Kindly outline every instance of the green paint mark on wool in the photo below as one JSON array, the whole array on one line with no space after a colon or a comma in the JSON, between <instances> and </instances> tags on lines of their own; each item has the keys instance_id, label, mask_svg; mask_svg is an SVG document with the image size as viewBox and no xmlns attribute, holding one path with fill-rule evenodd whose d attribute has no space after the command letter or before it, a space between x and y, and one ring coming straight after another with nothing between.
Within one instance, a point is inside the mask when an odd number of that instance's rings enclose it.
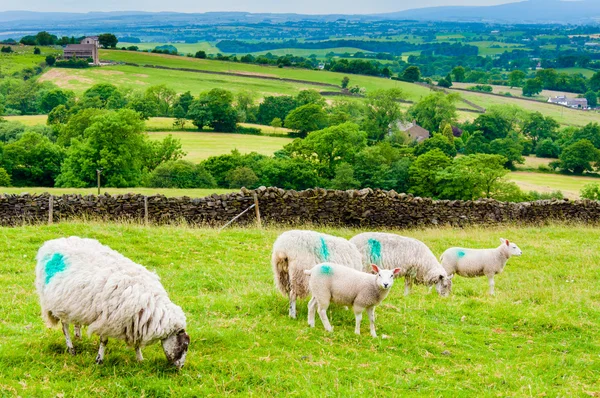
<instances>
[{"instance_id":1,"label":"green paint mark on wool","mask_svg":"<svg viewBox=\"0 0 600 398\"><path fill-rule=\"evenodd\" d=\"M330 254L326 243L324 238L322 237L320 237L320 241L319 254L320 258L321 256L321 261L327 261L329 260L329 256Z\"/></svg>"},{"instance_id":2,"label":"green paint mark on wool","mask_svg":"<svg viewBox=\"0 0 600 398\"><path fill-rule=\"evenodd\" d=\"M464 251L460 250L457 253L458 258L462 258L467 254Z\"/></svg>"},{"instance_id":3,"label":"green paint mark on wool","mask_svg":"<svg viewBox=\"0 0 600 398\"><path fill-rule=\"evenodd\" d=\"M328 275L333 275L333 268L329 265L325 264L321 266L320 269L321 274Z\"/></svg>"},{"instance_id":4,"label":"green paint mark on wool","mask_svg":"<svg viewBox=\"0 0 600 398\"><path fill-rule=\"evenodd\" d=\"M63 255L59 253L55 253L45 264L45 284L48 284L53 277L58 273L64 271L66 268L66 264Z\"/></svg>"},{"instance_id":5,"label":"green paint mark on wool","mask_svg":"<svg viewBox=\"0 0 600 398\"><path fill-rule=\"evenodd\" d=\"M369 258L370 262L376 265L381 265L381 244L378 240L374 239L370 239L368 240L369 252Z\"/></svg>"}]
</instances>

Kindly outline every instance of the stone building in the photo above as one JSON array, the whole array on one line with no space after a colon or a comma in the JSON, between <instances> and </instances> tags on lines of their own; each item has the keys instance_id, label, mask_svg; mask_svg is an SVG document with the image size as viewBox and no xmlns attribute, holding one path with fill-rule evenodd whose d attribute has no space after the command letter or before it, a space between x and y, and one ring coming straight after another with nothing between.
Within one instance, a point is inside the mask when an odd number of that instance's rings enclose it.
<instances>
[{"instance_id":1,"label":"stone building","mask_svg":"<svg viewBox=\"0 0 600 398\"><path fill-rule=\"evenodd\" d=\"M96 44L71 44L64 47L63 58L66 60L74 58L81 59L92 59L92 63L95 65L99 64L98 48Z\"/></svg>"}]
</instances>

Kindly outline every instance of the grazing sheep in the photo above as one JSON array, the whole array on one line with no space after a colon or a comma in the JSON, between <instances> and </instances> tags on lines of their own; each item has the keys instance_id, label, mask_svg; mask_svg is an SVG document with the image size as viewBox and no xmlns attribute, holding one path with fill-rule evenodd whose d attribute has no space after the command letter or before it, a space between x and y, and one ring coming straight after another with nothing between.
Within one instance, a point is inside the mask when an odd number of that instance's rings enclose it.
<instances>
[{"instance_id":1,"label":"grazing sheep","mask_svg":"<svg viewBox=\"0 0 600 398\"><path fill-rule=\"evenodd\" d=\"M303 230L291 230L281 234L274 243L272 255L272 266L276 288L289 299L289 314L290 318L296 318L296 299L308 296L308 277L302 272L324 262L330 262L339 263L358 270L362 269L361 256L356 247L345 239L313 231Z\"/></svg>"},{"instance_id":2,"label":"grazing sheep","mask_svg":"<svg viewBox=\"0 0 600 398\"><path fill-rule=\"evenodd\" d=\"M394 281L394 277L400 273L399 267L393 270L379 269L376 265L372 265L372 269L376 274L361 272L342 265L329 263L315 265L312 269L303 271L306 275L310 275L309 284L312 297L308 305L308 323L310 327L315 327L315 313L318 306L318 313L326 330L332 333L333 329L326 314L330 302L345 305L352 305L356 320L355 333L360 335L360 325L363 312L366 308L370 323L370 332L373 337L377 337L375 329L375 307L387 296Z\"/></svg>"},{"instance_id":3,"label":"grazing sheep","mask_svg":"<svg viewBox=\"0 0 600 398\"><path fill-rule=\"evenodd\" d=\"M76 324L76 335L80 326L88 326L88 334L97 334L100 338L100 345L96 361L99 365L103 362L105 347L109 338L121 339L131 346L135 347L137 360L143 360L141 348L161 340L164 352L169 361L180 369L184 364L190 338L185 332L186 318L181 308L171 302L157 275L95 240L70 237L51 240L44 243L37 253L36 286L40 299L43 319L48 327L55 326L60 320L68 349L71 354L75 353L69 332L69 323Z\"/></svg>"},{"instance_id":4,"label":"grazing sheep","mask_svg":"<svg viewBox=\"0 0 600 398\"><path fill-rule=\"evenodd\" d=\"M452 284L452 276L449 276L430 249L422 241L389 233L362 233L353 237L350 242L355 244L361 253L365 272L369 270L372 263L386 269L401 268L401 276L405 276L405 295L408 295L414 282L431 286L435 284L438 294L445 297L451 292Z\"/></svg>"},{"instance_id":5,"label":"grazing sheep","mask_svg":"<svg viewBox=\"0 0 600 398\"><path fill-rule=\"evenodd\" d=\"M505 239L501 238L501 245L494 249L469 249L454 247L446 250L441 257L441 262L446 271L450 275L457 274L464 277L470 277L487 276L489 280L489 293L494 296L494 275L502 272L509 258L514 255L519 257L523 253L516 244L512 243Z\"/></svg>"}]
</instances>

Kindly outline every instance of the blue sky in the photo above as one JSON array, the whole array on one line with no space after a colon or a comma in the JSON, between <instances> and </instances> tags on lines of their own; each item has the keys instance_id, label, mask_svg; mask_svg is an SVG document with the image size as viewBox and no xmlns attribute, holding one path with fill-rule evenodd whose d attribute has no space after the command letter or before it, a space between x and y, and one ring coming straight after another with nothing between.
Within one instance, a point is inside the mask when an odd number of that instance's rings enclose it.
<instances>
[{"instance_id":1,"label":"blue sky","mask_svg":"<svg viewBox=\"0 0 600 398\"><path fill-rule=\"evenodd\" d=\"M362 14L399 11L407 9L433 6L456 5L490 5L514 2L519 0L372 0L368 1L344 0L303 0L299 1L271 0L172 0L168 1L160 0L44 0L26 0L22 2L11 0L0 0L0 11L15 10L72 12L105 11L123 11L127 10L144 11L167 11L190 12L225 11L276 12L287 12L311 14L330 13L340 13L347 14L358 13Z\"/></svg>"}]
</instances>

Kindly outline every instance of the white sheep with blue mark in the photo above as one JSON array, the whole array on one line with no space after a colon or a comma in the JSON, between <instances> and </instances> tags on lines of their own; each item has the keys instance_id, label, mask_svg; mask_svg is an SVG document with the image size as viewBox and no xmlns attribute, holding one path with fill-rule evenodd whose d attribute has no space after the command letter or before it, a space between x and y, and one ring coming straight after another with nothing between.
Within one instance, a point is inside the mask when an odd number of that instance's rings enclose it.
<instances>
[{"instance_id":1,"label":"white sheep with blue mark","mask_svg":"<svg viewBox=\"0 0 600 398\"><path fill-rule=\"evenodd\" d=\"M472 277L487 276L489 281L489 293L494 296L494 289L495 285L494 276L502 272L508 260L512 256L518 256L522 255L521 249L515 244L506 239L500 238L501 244L497 248L491 249L470 249L458 247L449 248L441 255L441 262L446 271L450 275L457 274L464 277Z\"/></svg>"},{"instance_id":2,"label":"white sheep with blue mark","mask_svg":"<svg viewBox=\"0 0 600 398\"><path fill-rule=\"evenodd\" d=\"M413 282L430 286L435 285L439 296L446 296L451 292L452 284L452 276L448 275L433 253L424 243L419 240L389 233L369 232L357 235L349 240L356 246L361 254L364 270L369 271L372 263L386 269L401 268L400 275L405 277L405 295L409 295Z\"/></svg>"},{"instance_id":3,"label":"white sheep with blue mark","mask_svg":"<svg viewBox=\"0 0 600 398\"><path fill-rule=\"evenodd\" d=\"M108 338L119 338L135 348L137 359L143 360L141 348L160 340L167 359L179 369L184 364L190 338L185 332L186 318L181 308L171 302L157 275L95 240L71 237L51 240L44 243L37 253L36 286L39 295L43 319L49 328L61 322L68 349L71 354L75 353L69 331L69 324L88 326L88 334L97 334L100 338L100 347L95 361L102 364Z\"/></svg>"},{"instance_id":4,"label":"white sheep with blue mark","mask_svg":"<svg viewBox=\"0 0 600 398\"><path fill-rule=\"evenodd\" d=\"M284 296L289 297L289 316L296 319L296 299L307 297L309 293L308 278L303 271L310 269L316 265L325 262L331 262L341 264L358 270L362 269L361 256L356 247L345 239L309 230L291 230L283 233L274 242L271 261L275 284L277 288Z\"/></svg>"},{"instance_id":5,"label":"white sheep with blue mark","mask_svg":"<svg viewBox=\"0 0 600 398\"><path fill-rule=\"evenodd\" d=\"M387 296L394 282L394 277L400 273L399 267L393 270L381 269L375 265L371 266L374 274L359 271L342 265L329 263L315 265L311 270L304 270L305 274L310 276L309 285L312 297L308 305L308 323L310 327L315 327L315 315L317 311L325 328L329 332L333 331L326 312L331 302L353 307L356 323L354 332L360 336L360 326L362 319L362 314L366 308L370 323L370 332L373 337L377 337L375 326L375 307L381 303Z\"/></svg>"}]
</instances>

